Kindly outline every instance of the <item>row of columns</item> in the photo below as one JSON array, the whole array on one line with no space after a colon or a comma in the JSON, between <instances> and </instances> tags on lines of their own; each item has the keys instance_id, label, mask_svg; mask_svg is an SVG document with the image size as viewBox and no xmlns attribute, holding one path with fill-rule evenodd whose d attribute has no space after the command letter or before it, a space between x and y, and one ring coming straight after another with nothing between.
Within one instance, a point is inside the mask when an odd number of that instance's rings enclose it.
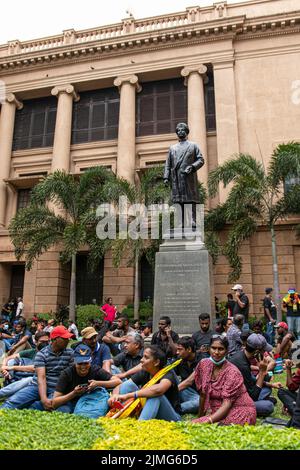
<instances>
[{"instance_id":1,"label":"row of columns","mask_svg":"<svg viewBox=\"0 0 300 470\"><path fill-rule=\"evenodd\" d=\"M117 174L134 184L135 180L136 156L135 144L136 140L135 130L136 124L136 95L141 89L136 75L115 78L114 85L119 88L120 96L120 105L118 139ZM218 160L223 160L223 146L224 144L227 156L237 151L238 142L233 63L232 61L225 64L226 81L219 72L224 70L221 63L214 70L216 108ZM206 185L208 176L207 145L205 111L204 88L207 69L205 65L201 64L195 67L185 67L181 72L188 90L188 124L190 128L190 139L198 143L206 160L206 165L198 174L201 181ZM80 99L73 85L56 86L51 93L58 98L58 102L51 171L53 172L58 169L68 172L70 165L70 151L73 102ZM16 110L22 109L23 105L13 94L9 94L2 106L0 120L0 226L5 226L5 219L7 199L5 179L9 178L10 172L14 125ZM230 107L232 117L228 118L228 106ZM228 103L223 106L224 98Z\"/></svg>"}]
</instances>

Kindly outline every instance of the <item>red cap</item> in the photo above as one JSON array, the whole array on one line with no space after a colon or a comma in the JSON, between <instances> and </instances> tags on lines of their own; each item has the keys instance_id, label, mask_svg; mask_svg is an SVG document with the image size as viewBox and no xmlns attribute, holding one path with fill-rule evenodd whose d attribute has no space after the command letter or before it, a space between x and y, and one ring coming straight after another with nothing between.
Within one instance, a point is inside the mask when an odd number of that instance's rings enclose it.
<instances>
[{"instance_id":1,"label":"red cap","mask_svg":"<svg viewBox=\"0 0 300 470\"><path fill-rule=\"evenodd\" d=\"M276 327L274 328L278 328L280 327L284 329L288 330L288 326L286 322L280 322L274 326Z\"/></svg>"},{"instance_id":2,"label":"red cap","mask_svg":"<svg viewBox=\"0 0 300 470\"><path fill-rule=\"evenodd\" d=\"M54 328L53 329L50 334L50 339L54 339L58 337L60 337L65 339L69 339L73 336L72 335L64 326L58 326Z\"/></svg>"}]
</instances>

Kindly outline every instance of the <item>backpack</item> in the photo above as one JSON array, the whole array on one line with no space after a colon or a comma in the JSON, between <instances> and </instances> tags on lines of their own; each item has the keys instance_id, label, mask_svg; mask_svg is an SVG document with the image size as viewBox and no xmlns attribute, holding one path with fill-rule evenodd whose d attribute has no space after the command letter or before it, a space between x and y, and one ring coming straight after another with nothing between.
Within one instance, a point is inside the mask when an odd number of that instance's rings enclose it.
<instances>
[{"instance_id":1,"label":"backpack","mask_svg":"<svg viewBox=\"0 0 300 470\"><path fill-rule=\"evenodd\" d=\"M107 413L109 408L108 403L109 395L106 389L98 386L95 390L89 393L86 393L82 396L78 400L74 410L74 414L77 415L93 419L96 419L101 416L105 416Z\"/></svg>"}]
</instances>

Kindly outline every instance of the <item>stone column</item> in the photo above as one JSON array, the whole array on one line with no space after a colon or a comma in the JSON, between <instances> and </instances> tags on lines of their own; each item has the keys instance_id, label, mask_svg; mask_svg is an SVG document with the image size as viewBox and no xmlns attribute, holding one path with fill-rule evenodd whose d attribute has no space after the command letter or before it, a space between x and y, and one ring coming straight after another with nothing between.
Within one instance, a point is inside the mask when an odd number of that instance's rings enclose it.
<instances>
[{"instance_id":1,"label":"stone column","mask_svg":"<svg viewBox=\"0 0 300 470\"><path fill-rule=\"evenodd\" d=\"M238 130L237 107L235 87L234 66L234 61L231 59L224 61L213 62L215 92L216 114L217 147L218 161L218 165L221 165L232 156L237 153L239 153L239 139ZM224 188L221 183L219 191L219 199L220 203L226 202L225 201L231 186Z\"/></svg>"},{"instance_id":2,"label":"stone column","mask_svg":"<svg viewBox=\"0 0 300 470\"><path fill-rule=\"evenodd\" d=\"M136 126L136 91L141 92L141 87L138 82L138 78L135 74L130 76L119 77L114 80L114 85L118 86L120 93L120 108L119 119L118 142L117 171L117 175L127 180L134 185L135 179L135 169L136 165L135 144L136 134L135 130Z\"/></svg>"},{"instance_id":3,"label":"stone column","mask_svg":"<svg viewBox=\"0 0 300 470\"><path fill-rule=\"evenodd\" d=\"M7 200L7 191L5 179L9 178L10 172L13 139L15 116L16 109L20 110L23 108L23 104L19 101L14 94L10 93L6 98L2 106L0 118L0 226L4 227L5 225Z\"/></svg>"},{"instance_id":4,"label":"stone column","mask_svg":"<svg viewBox=\"0 0 300 470\"><path fill-rule=\"evenodd\" d=\"M79 101L79 96L76 92L73 85L58 86L52 89L51 93L53 96L57 96L58 100L57 112L54 138L52 162L51 171L62 170L69 172L70 164L70 149L71 139L72 117L73 100L75 101Z\"/></svg>"},{"instance_id":5,"label":"stone column","mask_svg":"<svg viewBox=\"0 0 300 470\"><path fill-rule=\"evenodd\" d=\"M207 139L204 89L204 81L206 77L207 67L202 64L192 67L184 67L180 74L185 78L185 84L188 90L188 124L190 129L189 140L196 142L199 146L204 157L205 161L204 167L197 172L198 178L207 188L208 170Z\"/></svg>"}]
</instances>

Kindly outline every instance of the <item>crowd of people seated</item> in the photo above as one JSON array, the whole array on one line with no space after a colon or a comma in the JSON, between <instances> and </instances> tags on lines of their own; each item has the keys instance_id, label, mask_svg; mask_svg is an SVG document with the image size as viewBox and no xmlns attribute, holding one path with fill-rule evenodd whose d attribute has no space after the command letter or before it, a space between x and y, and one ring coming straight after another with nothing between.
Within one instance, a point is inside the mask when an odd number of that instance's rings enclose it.
<instances>
[{"instance_id":1,"label":"crowd of people seated","mask_svg":"<svg viewBox=\"0 0 300 470\"><path fill-rule=\"evenodd\" d=\"M165 315L160 318L156 330L152 334L152 323L136 321L131 325L128 317L124 314L117 316L111 297L101 309L105 321L95 320L79 332L75 323L70 321L67 327L55 324L54 320L44 321L34 317L30 324L20 315L12 320L2 315L0 322L0 339L5 350L0 367L3 385L0 391L0 409L19 409L28 408L48 412L78 413L84 400L92 406L94 393L101 391L105 406L101 408L100 415L106 415L108 408L117 412L136 402L138 420L160 419L168 421L180 421L184 414L197 415L191 418L195 424L208 423L254 425L257 417L267 417L273 413L276 400L272 395L273 389L278 389L278 397L282 402L286 413L290 415L292 425L300 428L299 417L300 364L294 364L291 358L291 347L293 336L284 322L274 325L277 332L277 342L275 346L267 342L270 336L265 334L263 322L257 321L250 327L244 328L245 318L241 312L217 321L213 330L210 315L202 312L199 316L199 329L189 336L181 336L172 330L171 319ZM285 360L287 376L286 390L274 377L277 356ZM294 375L291 368L299 366Z\"/></svg>"}]
</instances>

